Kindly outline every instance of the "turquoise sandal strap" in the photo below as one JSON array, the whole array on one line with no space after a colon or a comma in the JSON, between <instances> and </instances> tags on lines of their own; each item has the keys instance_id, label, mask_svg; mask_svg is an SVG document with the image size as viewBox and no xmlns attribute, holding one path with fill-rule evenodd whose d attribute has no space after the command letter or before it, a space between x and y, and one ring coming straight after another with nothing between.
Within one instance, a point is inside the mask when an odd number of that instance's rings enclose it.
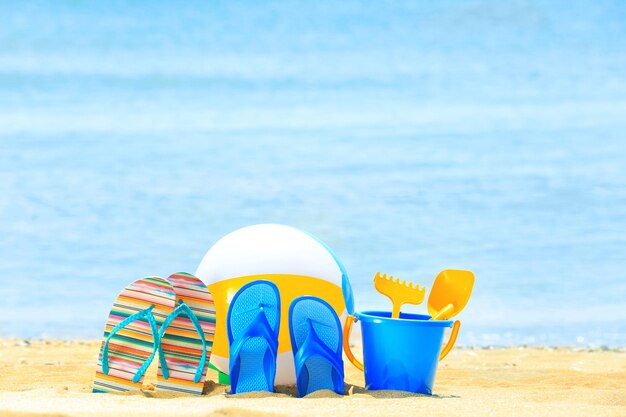
<instances>
[{"instance_id":1,"label":"turquoise sandal strap","mask_svg":"<svg viewBox=\"0 0 626 417\"><path fill-rule=\"evenodd\" d=\"M176 317L183 313L185 313L194 326L200 338L202 345L202 355L195 374L194 379L195 384L199 382L203 374L206 362L207 346L204 332L195 314L183 300L179 300L179 305L166 319L163 324L159 336L161 340L166 330ZM169 379L169 371L161 347L159 346L160 361L164 379Z\"/></svg>"},{"instance_id":2,"label":"turquoise sandal strap","mask_svg":"<svg viewBox=\"0 0 626 417\"><path fill-rule=\"evenodd\" d=\"M109 362L108 358L109 348L109 343L112 337L119 331L134 321L142 319L146 319L150 325L153 336L154 347L152 352L135 374L132 379L133 383L137 383L142 377L154 358L156 352L160 345L159 340L159 334L156 322L152 313L154 306L154 304L149 307L134 314L126 318L113 328L106 338L102 352L102 370L105 375L108 375L109 371Z\"/></svg>"}]
</instances>

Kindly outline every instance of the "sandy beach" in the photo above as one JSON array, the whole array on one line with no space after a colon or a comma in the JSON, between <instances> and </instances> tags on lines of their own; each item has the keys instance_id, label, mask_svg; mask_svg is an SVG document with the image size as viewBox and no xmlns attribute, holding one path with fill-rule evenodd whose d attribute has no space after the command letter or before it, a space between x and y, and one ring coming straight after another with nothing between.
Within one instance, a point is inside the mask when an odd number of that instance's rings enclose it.
<instances>
[{"instance_id":1,"label":"sandy beach","mask_svg":"<svg viewBox=\"0 0 626 417\"><path fill-rule=\"evenodd\" d=\"M91 386L99 341L20 340L4 339L0 341L0 416L100 416L113 415L146 416L162 415L175 416L337 416L341 417L392 416L451 416L458 415L529 416L626 416L626 354L625 350L584 350L544 348L507 348L485 349L457 348L440 364L433 397L390 391L365 391L363 375L350 365L346 366L347 395L339 396L331 392L319 392L303 399L296 398L294 387L281 387L278 393L229 395L225 386L210 382L207 395L202 397L165 395L154 390L155 374L149 371L144 384L144 392L127 395L91 394Z\"/></svg>"}]
</instances>

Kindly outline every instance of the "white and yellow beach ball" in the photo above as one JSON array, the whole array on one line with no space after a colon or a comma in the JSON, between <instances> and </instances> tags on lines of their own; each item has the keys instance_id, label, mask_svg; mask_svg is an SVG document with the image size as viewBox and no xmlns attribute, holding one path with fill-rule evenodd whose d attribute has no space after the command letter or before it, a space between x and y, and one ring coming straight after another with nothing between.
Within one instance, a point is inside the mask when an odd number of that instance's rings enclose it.
<instances>
[{"instance_id":1,"label":"white and yellow beach ball","mask_svg":"<svg viewBox=\"0 0 626 417\"><path fill-rule=\"evenodd\" d=\"M202 260L195 275L206 283L214 298L216 311L216 326L211 359L211 363L222 372L228 374L229 370L229 346L226 320L229 303L238 290L248 282L261 279L271 281L276 284L280 292L281 302L281 319L275 385L295 384L295 373L288 324L288 311L292 300L303 295L311 295L324 299L333 307L344 323L346 312L352 313L354 309L352 291L344 267L335 255L323 242L311 235L296 228L277 224L260 224L239 229L225 236L212 246Z\"/></svg>"}]
</instances>

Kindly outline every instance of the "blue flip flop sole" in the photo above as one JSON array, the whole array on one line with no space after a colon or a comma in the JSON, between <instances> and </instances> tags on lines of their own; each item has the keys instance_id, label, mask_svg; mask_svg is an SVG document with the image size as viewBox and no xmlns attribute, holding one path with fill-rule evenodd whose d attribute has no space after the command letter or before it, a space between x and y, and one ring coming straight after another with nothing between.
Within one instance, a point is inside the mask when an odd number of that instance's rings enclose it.
<instances>
[{"instance_id":1,"label":"blue flip flop sole","mask_svg":"<svg viewBox=\"0 0 626 417\"><path fill-rule=\"evenodd\" d=\"M290 306L289 315L290 332L296 372L298 393L301 397L318 390L327 389L343 394L344 365L341 354L342 331L338 316L332 307L325 301L315 297L306 296L295 299Z\"/></svg>"},{"instance_id":2,"label":"blue flip flop sole","mask_svg":"<svg viewBox=\"0 0 626 417\"><path fill-rule=\"evenodd\" d=\"M230 347L230 367L231 393L239 393L257 391L273 391L280 320L280 297L277 287L269 281L254 281L241 288L233 298L229 307L227 318L227 324Z\"/></svg>"}]
</instances>

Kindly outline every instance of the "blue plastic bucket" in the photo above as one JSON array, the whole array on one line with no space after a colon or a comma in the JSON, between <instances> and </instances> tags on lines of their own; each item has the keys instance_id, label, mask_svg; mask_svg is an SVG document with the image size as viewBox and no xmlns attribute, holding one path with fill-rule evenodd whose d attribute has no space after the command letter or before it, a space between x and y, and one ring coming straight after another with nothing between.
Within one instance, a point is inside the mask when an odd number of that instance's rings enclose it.
<instances>
[{"instance_id":1,"label":"blue plastic bucket","mask_svg":"<svg viewBox=\"0 0 626 417\"><path fill-rule=\"evenodd\" d=\"M441 349L445 329L453 326L453 320L429 320L431 316L405 313L401 313L400 319L391 319L391 312L375 311L356 312L355 317L361 322L363 345L364 367L366 389L373 390L400 390L431 395ZM451 338L450 343L455 343Z\"/></svg>"}]
</instances>

